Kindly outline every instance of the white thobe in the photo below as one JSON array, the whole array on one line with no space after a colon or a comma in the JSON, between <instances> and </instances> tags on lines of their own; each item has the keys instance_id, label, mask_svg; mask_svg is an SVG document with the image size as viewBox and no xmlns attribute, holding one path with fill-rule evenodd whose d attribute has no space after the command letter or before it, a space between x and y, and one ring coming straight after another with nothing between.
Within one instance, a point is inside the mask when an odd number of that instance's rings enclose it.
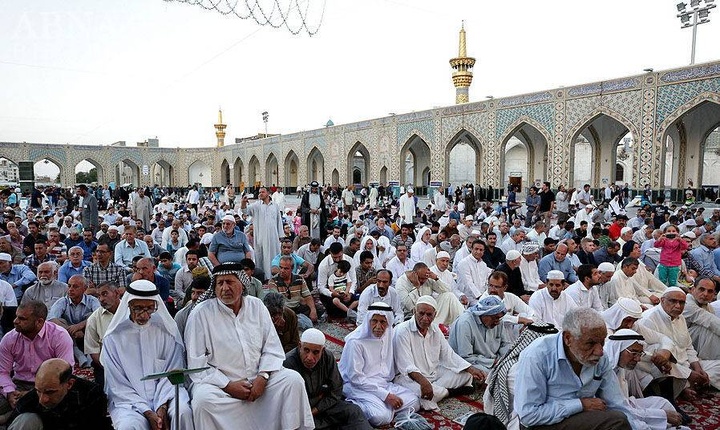
<instances>
[{"instance_id":1,"label":"white thobe","mask_svg":"<svg viewBox=\"0 0 720 430\"><path fill-rule=\"evenodd\" d=\"M401 323L404 319L404 313L397 292L394 288L389 288L385 296L380 296L376 284L372 284L363 290L358 300L357 315L356 321L358 326L363 323L369 306L377 302L382 302L392 306L394 317L393 325Z\"/></svg>"},{"instance_id":2,"label":"white thobe","mask_svg":"<svg viewBox=\"0 0 720 430\"><path fill-rule=\"evenodd\" d=\"M581 281L577 281L565 289L564 293L569 296L581 307L589 307L601 312L605 310L605 308L600 299L597 289L592 287L590 289L586 288Z\"/></svg>"},{"instance_id":3,"label":"white thobe","mask_svg":"<svg viewBox=\"0 0 720 430\"><path fill-rule=\"evenodd\" d=\"M415 318L411 318L394 328L393 341L396 368L399 374L395 378L394 382L409 389L420 398L421 392L420 385L409 377L409 373L418 372L428 379L433 389L433 396L432 400L420 399L422 409L431 410L438 409L437 402L448 396L448 390L472 384L472 375L463 371L472 365L458 355L450 346L438 326L432 323L425 336L419 332Z\"/></svg>"},{"instance_id":4,"label":"white thobe","mask_svg":"<svg viewBox=\"0 0 720 430\"><path fill-rule=\"evenodd\" d=\"M386 269L390 271L393 275L391 284L394 286L396 285L398 279L407 271L412 270L412 265L409 257L407 257L404 263L400 261L398 257L394 256L386 265Z\"/></svg>"},{"instance_id":5,"label":"white thobe","mask_svg":"<svg viewBox=\"0 0 720 430\"><path fill-rule=\"evenodd\" d=\"M491 269L487 265L482 259L476 260L474 256L469 255L457 263L453 271L458 274L458 278L457 282L459 290L467 297L470 305L474 305L485 291L487 291L488 279L491 273Z\"/></svg>"},{"instance_id":6,"label":"white thobe","mask_svg":"<svg viewBox=\"0 0 720 430\"><path fill-rule=\"evenodd\" d=\"M453 257L453 268L463 259L471 254L471 250L465 244L461 244L460 247L455 253Z\"/></svg>"},{"instance_id":7,"label":"white thobe","mask_svg":"<svg viewBox=\"0 0 720 430\"><path fill-rule=\"evenodd\" d=\"M423 242L419 237L418 240L413 244L411 248L410 259L413 265L418 262L423 262L423 258L424 254L427 250L433 249L432 244Z\"/></svg>"},{"instance_id":8,"label":"white thobe","mask_svg":"<svg viewBox=\"0 0 720 430\"><path fill-rule=\"evenodd\" d=\"M271 263L273 258L280 253L280 245L279 238L284 236L281 213L279 208L271 201L267 204L261 201L257 201L247 206L242 212L252 216L252 222L254 226L254 242L255 264L263 270L267 277L271 272Z\"/></svg>"},{"instance_id":9,"label":"white thobe","mask_svg":"<svg viewBox=\"0 0 720 430\"><path fill-rule=\"evenodd\" d=\"M520 260L520 266L521 276L523 284L525 290L530 291L537 291L540 285L544 284L540 278L538 269L537 260L529 261L522 257Z\"/></svg>"},{"instance_id":10,"label":"white thobe","mask_svg":"<svg viewBox=\"0 0 720 430\"><path fill-rule=\"evenodd\" d=\"M693 346L692 341L685 318L682 314L677 318L673 320L664 310L661 305L655 307L643 313L642 318L636 323L664 335L673 340L673 346L670 350L677 363L673 367L676 372L671 372L671 375L680 378L687 378L690 374L690 364L699 361L702 368L707 374L710 380L710 384L717 389L720 389L720 360L700 360L696 351Z\"/></svg>"},{"instance_id":11,"label":"white thobe","mask_svg":"<svg viewBox=\"0 0 720 430\"><path fill-rule=\"evenodd\" d=\"M578 307L574 300L563 291L560 295L557 300L550 295L546 287L531 295L529 302L530 307L538 318L542 321L553 324L557 327L562 327L562 322L567 312L572 309Z\"/></svg>"},{"instance_id":12,"label":"white thobe","mask_svg":"<svg viewBox=\"0 0 720 430\"><path fill-rule=\"evenodd\" d=\"M666 410L674 413L675 409L669 401L661 397L655 396L644 398L637 398L629 395L628 384L626 378L626 370L616 366L615 373L621 389L626 398L628 404L628 408L632 413L637 421L645 423L650 430L666 430L668 426Z\"/></svg>"},{"instance_id":13,"label":"white thobe","mask_svg":"<svg viewBox=\"0 0 720 430\"><path fill-rule=\"evenodd\" d=\"M436 263L437 249L434 247L429 247L431 248L425 250L423 254L422 259L421 261L425 263L428 267L433 267Z\"/></svg>"},{"instance_id":14,"label":"white thobe","mask_svg":"<svg viewBox=\"0 0 720 430\"><path fill-rule=\"evenodd\" d=\"M646 303L645 300L650 303L649 296L654 295L659 298L662 296L667 288L667 286L660 281L653 273L649 271L646 265L641 261L635 274L631 279L631 281L636 287L641 302Z\"/></svg>"},{"instance_id":15,"label":"white thobe","mask_svg":"<svg viewBox=\"0 0 720 430\"><path fill-rule=\"evenodd\" d=\"M438 211L445 213L447 209L447 201L445 197L442 192L443 191L436 191L434 198L435 209Z\"/></svg>"},{"instance_id":16,"label":"white thobe","mask_svg":"<svg viewBox=\"0 0 720 430\"><path fill-rule=\"evenodd\" d=\"M147 230L150 226L150 221L152 214L153 210L153 206L151 200L148 196L143 196L142 199L139 195L133 199L133 205L135 218L143 221L143 228Z\"/></svg>"},{"instance_id":17,"label":"white thobe","mask_svg":"<svg viewBox=\"0 0 720 430\"><path fill-rule=\"evenodd\" d=\"M441 271L436 265L430 266L430 270L438 276L439 280L446 284L456 296L459 300L464 294L458 289L456 279L457 275L449 270Z\"/></svg>"},{"instance_id":18,"label":"white thobe","mask_svg":"<svg viewBox=\"0 0 720 430\"><path fill-rule=\"evenodd\" d=\"M284 212L285 206L286 206L285 201L285 197L283 193L279 191L277 191L272 194L271 198L273 202L279 208L281 212Z\"/></svg>"},{"instance_id":19,"label":"white thobe","mask_svg":"<svg viewBox=\"0 0 720 430\"><path fill-rule=\"evenodd\" d=\"M464 310L463 306L447 285L441 281L428 278L422 286L417 287L408 279L406 275L402 275L398 280L395 287L406 317L412 316L417 300L422 296L427 295L431 295L436 298L438 305L436 309L436 314L435 321L441 324L450 325Z\"/></svg>"},{"instance_id":20,"label":"white thobe","mask_svg":"<svg viewBox=\"0 0 720 430\"><path fill-rule=\"evenodd\" d=\"M511 250L516 250L521 253L524 245L523 241L517 243L513 240L512 236L508 236L501 244L500 249L506 254Z\"/></svg>"},{"instance_id":21,"label":"white thobe","mask_svg":"<svg viewBox=\"0 0 720 430\"><path fill-rule=\"evenodd\" d=\"M503 317L503 321L512 324L519 324L519 317L523 317L531 319L534 319L536 316L532 308L516 295L505 291L503 294L502 300L506 308L507 312ZM480 299L486 298L490 294L486 291L481 297Z\"/></svg>"},{"instance_id":22,"label":"white thobe","mask_svg":"<svg viewBox=\"0 0 720 430\"><path fill-rule=\"evenodd\" d=\"M414 222L414 218L416 214L416 207L414 199L414 196L408 196L407 194L403 194L399 199L399 205L397 214L399 215L403 223L409 224Z\"/></svg>"},{"instance_id":23,"label":"white thobe","mask_svg":"<svg viewBox=\"0 0 720 430\"><path fill-rule=\"evenodd\" d=\"M610 306L614 305L618 298L629 298L638 302L646 305L651 303L648 297L642 297L639 295L635 284L631 282L631 278L624 274L623 270L616 270L610 281L602 285L598 289L599 295L603 304L609 308Z\"/></svg>"},{"instance_id":24,"label":"white thobe","mask_svg":"<svg viewBox=\"0 0 720 430\"><path fill-rule=\"evenodd\" d=\"M151 429L150 425L143 413L150 410L155 411L162 405L169 401L168 414L173 429L193 429L193 420L187 392L184 387L180 386L180 423L175 423L175 389L166 377L155 380L142 381L143 376L185 368L184 352L183 347L176 339L152 319L145 325L138 325L129 320L124 321L111 333L102 340L101 361L105 370L105 389L109 402L109 412L116 430L128 430Z\"/></svg>"},{"instance_id":25,"label":"white thobe","mask_svg":"<svg viewBox=\"0 0 720 430\"><path fill-rule=\"evenodd\" d=\"M507 352L512 345L506 335L504 325L500 324L492 328L488 328L481 322L480 318L467 311L460 316L451 329L448 341L452 349L462 358L477 368L487 373L494 366L495 362Z\"/></svg>"},{"instance_id":26,"label":"white thobe","mask_svg":"<svg viewBox=\"0 0 720 430\"><path fill-rule=\"evenodd\" d=\"M715 360L720 359L720 317L716 316L709 305L700 306L692 295L688 294L686 298L686 305L683 314L684 315L694 347L700 359Z\"/></svg>"},{"instance_id":27,"label":"white thobe","mask_svg":"<svg viewBox=\"0 0 720 430\"><path fill-rule=\"evenodd\" d=\"M370 209L374 209L377 207L378 195L378 190L375 186L370 189L369 196Z\"/></svg>"},{"instance_id":28,"label":"white thobe","mask_svg":"<svg viewBox=\"0 0 720 430\"><path fill-rule=\"evenodd\" d=\"M314 423L303 379L298 373L281 367L285 357L279 338L266 308L261 300L250 296L245 296L238 315L215 298L201 303L191 312L186 329L188 368L211 367L207 371L192 374L192 405L196 429L208 430L217 429L314 429ZM271 372L265 391L261 397L252 402L232 398L222 390L232 381L254 380L260 371Z\"/></svg>"}]
</instances>

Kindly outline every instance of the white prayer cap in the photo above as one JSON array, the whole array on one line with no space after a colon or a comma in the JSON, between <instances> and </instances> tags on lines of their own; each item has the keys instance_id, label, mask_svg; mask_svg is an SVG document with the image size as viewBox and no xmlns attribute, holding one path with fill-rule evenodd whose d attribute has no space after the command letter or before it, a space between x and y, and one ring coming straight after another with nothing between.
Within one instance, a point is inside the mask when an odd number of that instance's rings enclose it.
<instances>
[{"instance_id":1,"label":"white prayer cap","mask_svg":"<svg viewBox=\"0 0 720 430\"><path fill-rule=\"evenodd\" d=\"M326 339L324 334L319 330L314 328L310 328L305 330L302 335L300 339L302 343L307 343L311 344L324 346Z\"/></svg>"},{"instance_id":2,"label":"white prayer cap","mask_svg":"<svg viewBox=\"0 0 720 430\"><path fill-rule=\"evenodd\" d=\"M109 223L108 223L104 221L100 223L101 227L103 225L109 226Z\"/></svg>"},{"instance_id":3,"label":"white prayer cap","mask_svg":"<svg viewBox=\"0 0 720 430\"><path fill-rule=\"evenodd\" d=\"M482 233L478 230L472 230L470 234L470 236L480 236L481 234Z\"/></svg>"},{"instance_id":4,"label":"white prayer cap","mask_svg":"<svg viewBox=\"0 0 720 430\"><path fill-rule=\"evenodd\" d=\"M222 219L223 222L228 221L233 223L237 222L236 221L233 215L224 215Z\"/></svg>"},{"instance_id":5,"label":"white prayer cap","mask_svg":"<svg viewBox=\"0 0 720 430\"><path fill-rule=\"evenodd\" d=\"M414 193L414 191L413 187L409 186L408 186L406 190L407 193Z\"/></svg>"},{"instance_id":6,"label":"white prayer cap","mask_svg":"<svg viewBox=\"0 0 720 430\"><path fill-rule=\"evenodd\" d=\"M8 262L12 261L10 254L6 253L0 253L0 261L8 261Z\"/></svg>"},{"instance_id":7,"label":"white prayer cap","mask_svg":"<svg viewBox=\"0 0 720 430\"><path fill-rule=\"evenodd\" d=\"M695 240L697 237L694 232L690 231L689 231L681 235L682 238L688 238L692 240Z\"/></svg>"},{"instance_id":8,"label":"white prayer cap","mask_svg":"<svg viewBox=\"0 0 720 430\"><path fill-rule=\"evenodd\" d=\"M445 251L441 251L437 253L436 258L437 259L444 258L448 258L449 260L450 256L449 253Z\"/></svg>"},{"instance_id":9,"label":"white prayer cap","mask_svg":"<svg viewBox=\"0 0 720 430\"><path fill-rule=\"evenodd\" d=\"M513 249L513 250L508 251L508 252L506 255L506 261L511 261L516 260L516 259L521 257L521 255L519 251Z\"/></svg>"},{"instance_id":10,"label":"white prayer cap","mask_svg":"<svg viewBox=\"0 0 720 430\"><path fill-rule=\"evenodd\" d=\"M629 232L631 232L633 231L631 227L623 227L621 230L621 235L623 235Z\"/></svg>"},{"instance_id":11,"label":"white prayer cap","mask_svg":"<svg viewBox=\"0 0 720 430\"><path fill-rule=\"evenodd\" d=\"M424 295L424 296L419 297L416 303L416 307L421 304L426 304L432 306L436 310L438 306L437 302L432 296L428 295Z\"/></svg>"},{"instance_id":12,"label":"white prayer cap","mask_svg":"<svg viewBox=\"0 0 720 430\"><path fill-rule=\"evenodd\" d=\"M112 226L109 226L108 230L119 231L118 227L114 225L110 225Z\"/></svg>"},{"instance_id":13,"label":"white prayer cap","mask_svg":"<svg viewBox=\"0 0 720 430\"><path fill-rule=\"evenodd\" d=\"M584 207L587 209L592 209L594 208L593 205L589 204L588 204Z\"/></svg>"},{"instance_id":14,"label":"white prayer cap","mask_svg":"<svg viewBox=\"0 0 720 430\"><path fill-rule=\"evenodd\" d=\"M196 229L201 227L202 225L199 223L195 223L197 224L193 224L195 225L192 227Z\"/></svg>"},{"instance_id":15,"label":"white prayer cap","mask_svg":"<svg viewBox=\"0 0 720 430\"><path fill-rule=\"evenodd\" d=\"M58 229L58 225L55 223L51 223L47 224L47 229L49 230L54 229Z\"/></svg>"},{"instance_id":16,"label":"white prayer cap","mask_svg":"<svg viewBox=\"0 0 720 430\"><path fill-rule=\"evenodd\" d=\"M686 295L685 291L678 287L674 286L666 289L662 296L664 297L671 293L675 292L679 292L683 294L684 295Z\"/></svg>"},{"instance_id":17,"label":"white prayer cap","mask_svg":"<svg viewBox=\"0 0 720 430\"><path fill-rule=\"evenodd\" d=\"M547 277L548 280L564 280L565 276L563 272L558 270L552 270L548 272Z\"/></svg>"},{"instance_id":18,"label":"white prayer cap","mask_svg":"<svg viewBox=\"0 0 720 430\"><path fill-rule=\"evenodd\" d=\"M603 262L598 266L598 270L601 272L615 272L615 266L611 263L607 262Z\"/></svg>"},{"instance_id":19,"label":"white prayer cap","mask_svg":"<svg viewBox=\"0 0 720 430\"><path fill-rule=\"evenodd\" d=\"M642 308L640 304L636 301L632 299L623 297L618 299L617 303L620 308L629 316L633 318L639 319L642 315Z\"/></svg>"},{"instance_id":20,"label":"white prayer cap","mask_svg":"<svg viewBox=\"0 0 720 430\"><path fill-rule=\"evenodd\" d=\"M129 222L130 220L130 218L128 217L122 217L122 222Z\"/></svg>"},{"instance_id":21,"label":"white prayer cap","mask_svg":"<svg viewBox=\"0 0 720 430\"><path fill-rule=\"evenodd\" d=\"M205 233L200 240L200 243L205 245L209 245L212 241L213 233Z\"/></svg>"},{"instance_id":22,"label":"white prayer cap","mask_svg":"<svg viewBox=\"0 0 720 430\"><path fill-rule=\"evenodd\" d=\"M465 220L474 220L474 217L471 215L467 215L465 218Z\"/></svg>"}]
</instances>

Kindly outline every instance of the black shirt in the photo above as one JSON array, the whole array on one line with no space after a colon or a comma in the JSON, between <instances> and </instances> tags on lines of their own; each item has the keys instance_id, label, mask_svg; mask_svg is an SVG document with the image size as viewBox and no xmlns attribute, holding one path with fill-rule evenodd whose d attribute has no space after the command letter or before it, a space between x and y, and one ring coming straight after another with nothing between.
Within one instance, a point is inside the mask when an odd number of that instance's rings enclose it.
<instances>
[{"instance_id":1,"label":"black shirt","mask_svg":"<svg viewBox=\"0 0 720 430\"><path fill-rule=\"evenodd\" d=\"M40 415L45 429L50 430L112 430L111 420L107 415L107 399L101 388L93 382L78 377L72 376L74 383L63 400L55 407L48 410L40 405L37 392L33 389L20 399L13 414L13 418L22 413L34 413Z\"/></svg>"},{"instance_id":2,"label":"black shirt","mask_svg":"<svg viewBox=\"0 0 720 430\"><path fill-rule=\"evenodd\" d=\"M539 193L540 199L539 212L546 212L551 210L552 204L555 200L555 195L552 191L548 189L547 191Z\"/></svg>"}]
</instances>

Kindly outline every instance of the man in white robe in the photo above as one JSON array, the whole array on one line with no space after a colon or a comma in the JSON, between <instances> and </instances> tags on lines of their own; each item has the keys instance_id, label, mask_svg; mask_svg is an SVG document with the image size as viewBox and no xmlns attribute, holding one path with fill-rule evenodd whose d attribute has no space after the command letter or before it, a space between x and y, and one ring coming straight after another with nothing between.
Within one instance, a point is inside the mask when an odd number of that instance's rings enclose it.
<instances>
[{"instance_id":1,"label":"man in white robe","mask_svg":"<svg viewBox=\"0 0 720 430\"><path fill-rule=\"evenodd\" d=\"M635 285L631 280L638 271L639 263L636 258L628 257L620 263L620 268L614 272L610 281L601 285L598 289L599 296L603 305L609 308L621 297L632 299L640 303L643 309L647 309L649 304L651 303L649 298L640 296Z\"/></svg>"},{"instance_id":2,"label":"man in white robe","mask_svg":"<svg viewBox=\"0 0 720 430\"><path fill-rule=\"evenodd\" d=\"M545 287L545 283L540 279L537 261L539 248L539 245L535 243L527 243L522 248L522 257L520 260L520 268L523 286L526 291L537 291Z\"/></svg>"},{"instance_id":3,"label":"man in white robe","mask_svg":"<svg viewBox=\"0 0 720 430\"><path fill-rule=\"evenodd\" d=\"M408 246L400 242L395 249L395 256L390 259L385 266L392 274L392 284L394 287L399 278L406 272L412 269L411 259L409 257L409 250Z\"/></svg>"},{"instance_id":4,"label":"man in white robe","mask_svg":"<svg viewBox=\"0 0 720 430\"><path fill-rule=\"evenodd\" d=\"M269 277L271 273L271 263L273 258L280 253L280 245L279 238L284 236L281 211L272 201L266 188L261 187L258 192L258 201L248 205L247 195L243 196L241 203L241 208L244 213L252 216L252 221L254 228L254 242L255 262L256 266L262 269L265 275Z\"/></svg>"},{"instance_id":5,"label":"man in white robe","mask_svg":"<svg viewBox=\"0 0 720 430\"><path fill-rule=\"evenodd\" d=\"M596 286L600 284L600 273L594 265L589 264L579 265L577 272L579 280L566 288L564 292L572 298L579 306L586 307L590 307L600 312L606 309L602 304Z\"/></svg>"},{"instance_id":6,"label":"man in white robe","mask_svg":"<svg viewBox=\"0 0 720 430\"><path fill-rule=\"evenodd\" d=\"M498 296L488 296L483 298L477 303L466 310L452 326L448 340L451 347L458 355L478 369L486 373L490 371L499 358L505 354L511 345L508 338L505 334L506 327L502 324L502 319L506 312L505 305Z\"/></svg>"},{"instance_id":7,"label":"man in white robe","mask_svg":"<svg viewBox=\"0 0 720 430\"><path fill-rule=\"evenodd\" d=\"M474 378L481 384L485 379L485 373L478 369L462 358L452 349L437 325L433 323L435 317L437 302L430 296L421 296L417 303L414 317L395 327L393 339L396 367L399 373L395 378L396 383L409 389L419 396L422 409L429 410L439 410L437 402L450 395L462 393L469 394L474 391L472 384Z\"/></svg>"},{"instance_id":8,"label":"man in white robe","mask_svg":"<svg viewBox=\"0 0 720 430\"><path fill-rule=\"evenodd\" d=\"M687 295L686 304L683 315L688 325L688 329L695 349L700 359L715 360L720 359L720 319L709 305L715 294L715 282L709 278L698 278L690 290L690 294Z\"/></svg>"},{"instance_id":9,"label":"man in white robe","mask_svg":"<svg viewBox=\"0 0 720 430\"><path fill-rule=\"evenodd\" d=\"M403 224L414 224L414 220L416 213L416 206L414 196L414 191L412 187L408 186L405 194L401 195L399 199L398 214Z\"/></svg>"},{"instance_id":10,"label":"man in white robe","mask_svg":"<svg viewBox=\"0 0 720 430\"><path fill-rule=\"evenodd\" d=\"M210 367L207 371L192 374L192 404L195 428L204 430L245 429L314 429L314 423L303 379L298 373L282 367L285 355L269 313L263 302L254 297L245 295L245 289L242 281L242 265L233 263L226 263L213 268L213 286L191 312L186 329L188 364L189 368Z\"/></svg>"},{"instance_id":11,"label":"man in white robe","mask_svg":"<svg viewBox=\"0 0 720 430\"><path fill-rule=\"evenodd\" d=\"M604 352L608 357L618 380L620 388L628 403L628 409L634 417L637 423L650 430L664 430L671 427L676 427L682 425L682 417L667 399L656 396L638 398L630 395L629 386L638 383L632 371L644 355L644 337L633 330L627 329L621 329L609 335L604 346Z\"/></svg>"},{"instance_id":12,"label":"man in white robe","mask_svg":"<svg viewBox=\"0 0 720 430\"><path fill-rule=\"evenodd\" d=\"M180 386L180 422L175 422L175 389L167 378L143 381L144 376L185 368L184 345L176 324L170 315L154 284L146 280L137 280L129 285L104 337L100 359L105 371L105 389L109 402L109 412L116 430L163 429L169 420L172 429L193 429L193 421L187 392L184 387Z\"/></svg>"},{"instance_id":13,"label":"man in white robe","mask_svg":"<svg viewBox=\"0 0 720 430\"><path fill-rule=\"evenodd\" d=\"M483 260L485 245L482 240L477 239L472 242L471 254L456 263L453 270L458 276L457 284L459 289L466 298L469 305L474 305L487 289L487 283L491 270Z\"/></svg>"},{"instance_id":14,"label":"man in white robe","mask_svg":"<svg viewBox=\"0 0 720 430\"><path fill-rule=\"evenodd\" d=\"M153 211L153 205L150 197L146 196L145 197L144 188L140 187L137 191L137 196L134 197L132 206L135 219L143 221L143 226L146 230L150 228L150 221Z\"/></svg>"},{"instance_id":15,"label":"man in white robe","mask_svg":"<svg viewBox=\"0 0 720 430\"><path fill-rule=\"evenodd\" d=\"M418 396L410 390L392 382L396 374L395 370L392 325L393 313L391 307L382 302L372 304L365 315L365 321L345 338L345 345L338 367L344 382L343 391L347 399L360 407L371 425L376 427L391 423L396 415L406 413L411 409L417 410L420 406Z\"/></svg>"},{"instance_id":16,"label":"man in white robe","mask_svg":"<svg viewBox=\"0 0 720 430\"><path fill-rule=\"evenodd\" d=\"M562 271L552 270L547 274L547 286L533 294L530 298L529 305L539 320L559 326L561 325L566 313L571 309L579 307L571 297L565 294L563 284L565 277Z\"/></svg>"},{"instance_id":17,"label":"man in white robe","mask_svg":"<svg viewBox=\"0 0 720 430\"><path fill-rule=\"evenodd\" d=\"M378 188L375 186L371 186L369 193L369 197L370 209L375 209L377 208L378 196Z\"/></svg>"},{"instance_id":18,"label":"man in white robe","mask_svg":"<svg viewBox=\"0 0 720 430\"><path fill-rule=\"evenodd\" d=\"M437 275L438 279L448 286L458 298L463 306L467 306L468 304L467 297L461 292L457 286L457 275L451 271L450 266L451 259L449 253L445 251L441 251L437 253L435 265L431 266L430 270Z\"/></svg>"},{"instance_id":19,"label":"man in white robe","mask_svg":"<svg viewBox=\"0 0 720 430\"><path fill-rule=\"evenodd\" d=\"M404 311L405 317L408 318L412 316L416 304L419 297L426 295L431 295L437 300L436 315L437 322L448 326L452 324L455 320L464 310L463 306L448 286L438 279L438 278L425 264L420 262L415 264L412 271L407 272L400 277L397 282L395 288L397 292Z\"/></svg>"},{"instance_id":20,"label":"man in white robe","mask_svg":"<svg viewBox=\"0 0 720 430\"><path fill-rule=\"evenodd\" d=\"M693 390L703 388L709 384L716 388L720 388L720 360L700 360L692 344L686 321L682 314L686 304L686 295L683 290L677 287L669 287L662 297L659 305L644 313L638 324L668 337L673 341L673 345L666 357L668 362L673 360L676 364L672 370L671 376L689 380L691 390L687 395L694 396ZM653 370L653 376L657 378L662 376Z\"/></svg>"},{"instance_id":21,"label":"man in white robe","mask_svg":"<svg viewBox=\"0 0 720 430\"><path fill-rule=\"evenodd\" d=\"M481 300L486 297L491 296L497 296L502 300L506 308L506 313L502 318L503 323L509 326L513 331L518 332L519 327L512 327L517 324L526 325L532 323L535 317L536 317L531 307L516 295L507 291L509 284L509 279L506 273L496 270L490 276L488 280L488 290L481 296ZM514 335L509 338L514 341L516 337Z\"/></svg>"}]
</instances>

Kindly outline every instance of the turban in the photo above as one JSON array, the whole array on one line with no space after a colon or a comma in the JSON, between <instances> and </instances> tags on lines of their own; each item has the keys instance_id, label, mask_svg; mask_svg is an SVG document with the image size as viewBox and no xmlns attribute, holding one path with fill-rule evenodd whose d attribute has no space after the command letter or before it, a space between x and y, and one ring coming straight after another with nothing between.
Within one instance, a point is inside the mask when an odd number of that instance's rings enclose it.
<instances>
[{"instance_id":1,"label":"turban","mask_svg":"<svg viewBox=\"0 0 720 430\"><path fill-rule=\"evenodd\" d=\"M476 316L495 315L506 312L506 308L502 300L496 296L492 295L486 297L482 299L476 304L468 308L469 312Z\"/></svg>"},{"instance_id":2,"label":"turban","mask_svg":"<svg viewBox=\"0 0 720 430\"><path fill-rule=\"evenodd\" d=\"M522 254L527 255L533 254L538 252L539 248L538 244L534 242L530 242L523 245L522 250Z\"/></svg>"}]
</instances>

